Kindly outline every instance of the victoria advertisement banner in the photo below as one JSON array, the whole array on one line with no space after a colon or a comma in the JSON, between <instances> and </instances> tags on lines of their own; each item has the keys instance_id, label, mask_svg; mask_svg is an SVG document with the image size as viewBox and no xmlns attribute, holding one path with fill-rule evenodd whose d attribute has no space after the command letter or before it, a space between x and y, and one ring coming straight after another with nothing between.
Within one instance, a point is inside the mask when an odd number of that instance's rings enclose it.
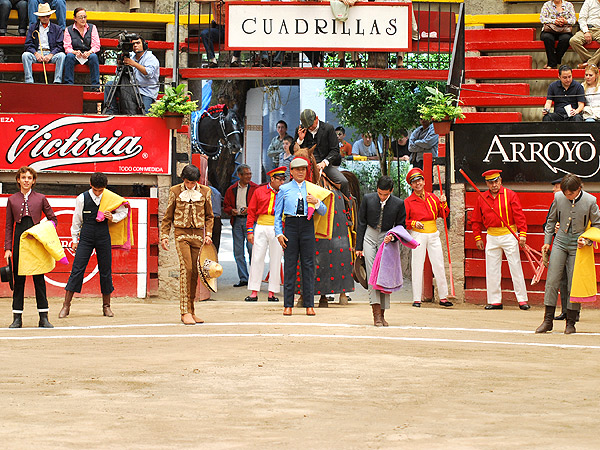
<instances>
[{"instance_id":1,"label":"victoria advertisement banner","mask_svg":"<svg viewBox=\"0 0 600 450\"><path fill-rule=\"evenodd\" d=\"M600 137L600 124L583 122L537 122L527 123L453 124L453 162L456 182L465 182L464 177L458 171L462 168L473 181L481 181L481 173L491 169L501 169L503 180L513 182L549 182L570 173L576 174L584 181L595 182L600 181L600 154L597 147Z\"/></svg>"},{"instance_id":2,"label":"victoria advertisement banner","mask_svg":"<svg viewBox=\"0 0 600 450\"><path fill-rule=\"evenodd\" d=\"M226 2L228 20L226 30L226 48L244 50L348 50L393 52L411 50L411 30L412 4L403 2L380 2L358 3L349 9L347 21L335 20L329 2L245 2Z\"/></svg>"},{"instance_id":3,"label":"victoria advertisement banner","mask_svg":"<svg viewBox=\"0 0 600 450\"><path fill-rule=\"evenodd\" d=\"M94 173L98 171L117 174L170 174L171 148L170 130L166 126L163 119L150 117L73 115L47 114L0 114L0 147L2 154L0 160L0 170L10 170L27 165L38 171Z\"/></svg>"}]
</instances>

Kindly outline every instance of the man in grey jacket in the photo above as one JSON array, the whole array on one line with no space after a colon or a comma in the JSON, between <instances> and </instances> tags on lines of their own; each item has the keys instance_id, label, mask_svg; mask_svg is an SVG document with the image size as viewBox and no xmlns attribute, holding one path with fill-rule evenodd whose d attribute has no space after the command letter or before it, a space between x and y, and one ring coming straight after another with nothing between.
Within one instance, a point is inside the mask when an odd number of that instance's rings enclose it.
<instances>
[{"instance_id":1,"label":"man in grey jacket","mask_svg":"<svg viewBox=\"0 0 600 450\"><path fill-rule=\"evenodd\" d=\"M600 228L600 212L595 197L582 190L583 184L578 176L567 173L560 183L561 191L556 193L548 215L548 219L545 228L545 238L541 253L546 253L550 250L550 246L557 222L560 224L555 236L549 263L545 287L544 301L545 311L543 323L536 329L536 333L544 333L552 330L559 289L564 269L566 266L568 283L568 291L570 292L577 248L586 244L579 237L586 229L589 222L592 227ZM575 325L577 314L581 307L579 303L568 302L567 309L567 314L565 334L571 334L576 332Z\"/></svg>"}]
</instances>

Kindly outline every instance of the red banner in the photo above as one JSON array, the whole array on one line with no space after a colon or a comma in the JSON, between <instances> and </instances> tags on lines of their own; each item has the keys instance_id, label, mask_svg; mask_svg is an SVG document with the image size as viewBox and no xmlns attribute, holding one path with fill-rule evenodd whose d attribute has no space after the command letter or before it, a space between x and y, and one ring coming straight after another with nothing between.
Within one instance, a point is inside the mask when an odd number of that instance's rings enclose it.
<instances>
[{"instance_id":1,"label":"red banner","mask_svg":"<svg viewBox=\"0 0 600 450\"><path fill-rule=\"evenodd\" d=\"M17 167L28 165L38 171L91 173L99 171L106 173L125 174L133 173L142 174L170 174L171 148L170 130L166 127L164 119L152 117L39 114L0 114L0 148L3 154L0 160L0 170L13 170Z\"/></svg>"},{"instance_id":2,"label":"red banner","mask_svg":"<svg viewBox=\"0 0 600 450\"><path fill-rule=\"evenodd\" d=\"M131 250L127 251L118 249L112 249L112 275L115 289L113 297L132 297L145 298L148 293L148 266L149 258L148 249L149 225L148 217L149 199L136 198L128 200L132 209L134 244ZM71 271L74 255L70 230L75 203L75 197L63 197L47 196L48 200L58 220L57 232L69 263L68 265L57 264L54 270L45 276L49 296L64 296L64 290ZM100 296L98 268L95 250L87 266L82 287L82 296ZM4 227L6 207L8 195L1 195L0 200L0 222ZM12 293L8 283L0 283L0 297L11 297ZM32 282L26 280L26 295L31 296L34 292ZM6 264L2 257L1 266Z\"/></svg>"}]
</instances>

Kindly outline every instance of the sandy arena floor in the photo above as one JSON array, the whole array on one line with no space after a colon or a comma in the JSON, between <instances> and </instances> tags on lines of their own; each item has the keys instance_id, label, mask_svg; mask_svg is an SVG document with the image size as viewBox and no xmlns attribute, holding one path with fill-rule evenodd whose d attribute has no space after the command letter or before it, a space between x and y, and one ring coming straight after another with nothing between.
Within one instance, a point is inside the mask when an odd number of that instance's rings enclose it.
<instances>
[{"instance_id":1,"label":"sandy arena floor","mask_svg":"<svg viewBox=\"0 0 600 450\"><path fill-rule=\"evenodd\" d=\"M56 329L39 330L33 299L26 301L25 329L9 330L10 299L0 300L1 340L0 441L6 449L196 449L364 449L385 448L416 449L469 449L538 448L591 449L600 447L597 431L600 391L600 311L584 310L575 335L563 335L564 322L557 322L553 334L536 335L532 332L542 319L541 307L525 312L513 307L500 311L485 311L480 307L462 305L448 310L429 304L418 310L405 303L394 303L387 315L390 328L373 328L369 305L358 297L348 305L317 309L317 317L309 318L298 307L290 318L282 316L282 304L232 302L233 288L219 294L231 299L203 302L196 307L206 324L188 327L179 323L178 306L173 300L119 299L113 303L114 319L100 317L100 300L75 300L69 319L56 319L61 300L52 298L50 317Z\"/></svg>"}]
</instances>

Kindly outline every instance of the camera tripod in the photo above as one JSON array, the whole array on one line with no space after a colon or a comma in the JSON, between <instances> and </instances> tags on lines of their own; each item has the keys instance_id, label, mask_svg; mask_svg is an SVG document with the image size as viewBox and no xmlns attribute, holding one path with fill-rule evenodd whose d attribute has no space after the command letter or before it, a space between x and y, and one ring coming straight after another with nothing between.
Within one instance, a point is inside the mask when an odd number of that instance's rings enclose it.
<instances>
[{"instance_id":1,"label":"camera tripod","mask_svg":"<svg viewBox=\"0 0 600 450\"><path fill-rule=\"evenodd\" d=\"M133 67L127 65L120 61L117 68L115 78L111 85L105 102L103 106L103 114L112 114L134 115L139 114L143 114L145 109L135 75ZM111 106L117 91L120 87L120 107L116 110ZM129 78L129 85L125 82Z\"/></svg>"}]
</instances>

